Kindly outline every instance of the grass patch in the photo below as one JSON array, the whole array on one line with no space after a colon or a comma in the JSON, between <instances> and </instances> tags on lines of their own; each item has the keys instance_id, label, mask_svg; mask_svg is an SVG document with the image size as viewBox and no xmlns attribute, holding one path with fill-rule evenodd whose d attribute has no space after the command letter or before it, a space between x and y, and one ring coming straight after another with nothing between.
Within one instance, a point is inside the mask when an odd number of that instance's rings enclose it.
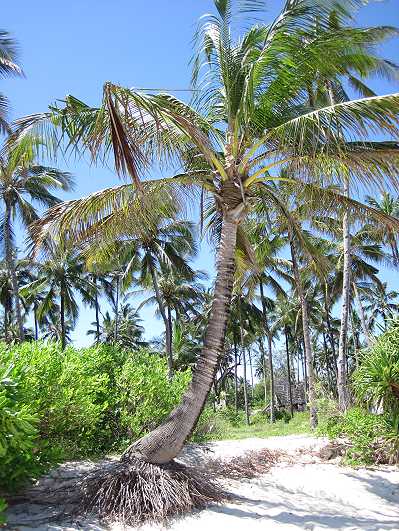
<instances>
[{"instance_id":1,"label":"grass patch","mask_svg":"<svg viewBox=\"0 0 399 531\"><path fill-rule=\"evenodd\" d=\"M251 417L251 424L248 426L245 422L244 416L240 411L237 415L234 411L227 410L216 412L206 410L203 414L193 437L194 442L204 442L214 440L236 440L255 437L264 438L275 436L282 436L298 434L312 434L309 424L309 412L297 412L292 419L285 418L270 424L267 418L258 412Z\"/></svg>"}]
</instances>

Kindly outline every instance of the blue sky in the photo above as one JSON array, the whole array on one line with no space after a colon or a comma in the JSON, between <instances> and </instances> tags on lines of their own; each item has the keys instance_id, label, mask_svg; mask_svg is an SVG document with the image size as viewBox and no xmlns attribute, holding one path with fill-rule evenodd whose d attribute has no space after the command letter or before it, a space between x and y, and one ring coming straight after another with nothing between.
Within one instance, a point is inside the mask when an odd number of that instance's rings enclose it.
<instances>
[{"instance_id":1,"label":"blue sky","mask_svg":"<svg viewBox=\"0 0 399 531\"><path fill-rule=\"evenodd\" d=\"M20 44L20 57L27 79L0 80L0 90L9 96L13 118L46 110L49 104L70 94L94 105L100 101L102 84L108 80L130 87L157 87L171 89L188 88L190 76L189 60L192 52L192 37L199 17L213 8L211 0L155 0L148 2L137 0L70 0L64 3L52 0L20 0L16 2L4 2L1 9L0 26L13 34ZM84 162L59 160L57 165L74 173L77 189L67 197L78 197L117 183L115 174L103 168L94 168ZM399 0L373 1L360 12L358 19L360 25L399 25ZM84 333L93 318L91 310L82 309L80 321L73 336L79 346L89 343ZM153 310L147 309L142 314L150 338L162 330L161 323L153 318ZM205 244L198 259L198 267L213 272L213 257ZM371 85L377 93L398 92L398 85L373 79ZM399 39L385 44L381 51L385 57L398 61ZM282 2L275 0L268 2L264 21L268 21ZM396 283L392 272L384 273L394 288Z\"/></svg>"}]
</instances>

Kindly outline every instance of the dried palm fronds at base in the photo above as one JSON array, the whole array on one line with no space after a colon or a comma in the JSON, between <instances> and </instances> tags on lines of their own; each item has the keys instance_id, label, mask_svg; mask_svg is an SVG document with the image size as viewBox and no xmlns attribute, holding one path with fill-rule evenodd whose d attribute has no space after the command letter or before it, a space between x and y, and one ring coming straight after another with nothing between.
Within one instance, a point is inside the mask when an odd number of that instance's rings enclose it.
<instances>
[{"instance_id":1,"label":"dried palm fronds at base","mask_svg":"<svg viewBox=\"0 0 399 531\"><path fill-rule=\"evenodd\" d=\"M219 503L228 499L229 495L204 470L185 466L179 463L173 462L163 465L156 465L148 463L133 457L129 462L118 461L104 469L97 470L86 477L82 486L83 496L80 509L98 514L101 518L111 521L120 521L126 524L134 525L150 520L156 521L181 514L191 510L203 508L210 504Z\"/></svg>"},{"instance_id":2,"label":"dried palm fronds at base","mask_svg":"<svg viewBox=\"0 0 399 531\"><path fill-rule=\"evenodd\" d=\"M238 480L243 479L252 479L268 472L272 466L276 464L282 457L284 453L265 449L248 452L233 459L227 460L211 459L206 465L207 471L213 475L222 478Z\"/></svg>"}]
</instances>

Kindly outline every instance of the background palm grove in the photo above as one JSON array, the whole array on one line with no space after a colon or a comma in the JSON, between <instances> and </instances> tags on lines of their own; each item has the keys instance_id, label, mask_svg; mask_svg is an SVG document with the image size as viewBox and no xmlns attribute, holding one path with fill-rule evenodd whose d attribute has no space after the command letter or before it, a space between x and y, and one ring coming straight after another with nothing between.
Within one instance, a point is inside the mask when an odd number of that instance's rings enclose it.
<instances>
[{"instance_id":1,"label":"background palm grove","mask_svg":"<svg viewBox=\"0 0 399 531\"><path fill-rule=\"evenodd\" d=\"M66 459L124 450L123 460L165 465L176 457L189 437L197 440L313 430L350 439L347 460L356 463L397 460L399 437L399 347L398 294L390 281L399 266L399 201L397 193L399 162L399 94L379 95L372 88L376 76L397 85L399 66L381 54L381 45L399 35L394 26L359 27L355 17L365 1L287 0L274 18L265 12L262 0L214 0L211 13L201 18L194 35L191 85L180 90L134 89L105 81L97 106L70 95L33 114L9 121L9 94L0 95L0 125L3 138L0 159L1 242L0 297L0 491L5 496L56 463ZM77 156L115 173L114 185L80 198L80 175L71 176ZM0 31L0 68L2 76L24 76L13 34ZM74 348L72 338L80 312L93 317L86 332L93 346ZM148 306L163 326L160 335L139 315ZM200 259L203 248L216 257L215 269ZM78 199L60 201L75 183Z\"/></svg>"}]
</instances>

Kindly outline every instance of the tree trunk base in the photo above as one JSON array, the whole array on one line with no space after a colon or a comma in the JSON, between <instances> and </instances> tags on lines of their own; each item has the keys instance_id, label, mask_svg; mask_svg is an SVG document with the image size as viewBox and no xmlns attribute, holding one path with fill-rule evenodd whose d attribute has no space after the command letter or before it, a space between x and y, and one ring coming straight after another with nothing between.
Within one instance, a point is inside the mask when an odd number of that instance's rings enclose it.
<instances>
[{"instance_id":1,"label":"tree trunk base","mask_svg":"<svg viewBox=\"0 0 399 531\"><path fill-rule=\"evenodd\" d=\"M80 508L86 512L95 512L102 518L114 521L120 521L126 524L135 525L149 520L154 521L184 513L191 510L203 508L212 503L219 503L226 499L227 495L219 485L204 471L175 462L162 465L151 464L137 458L131 460L115 462L111 467L93 472L86 477L82 485L83 498Z\"/></svg>"}]
</instances>

